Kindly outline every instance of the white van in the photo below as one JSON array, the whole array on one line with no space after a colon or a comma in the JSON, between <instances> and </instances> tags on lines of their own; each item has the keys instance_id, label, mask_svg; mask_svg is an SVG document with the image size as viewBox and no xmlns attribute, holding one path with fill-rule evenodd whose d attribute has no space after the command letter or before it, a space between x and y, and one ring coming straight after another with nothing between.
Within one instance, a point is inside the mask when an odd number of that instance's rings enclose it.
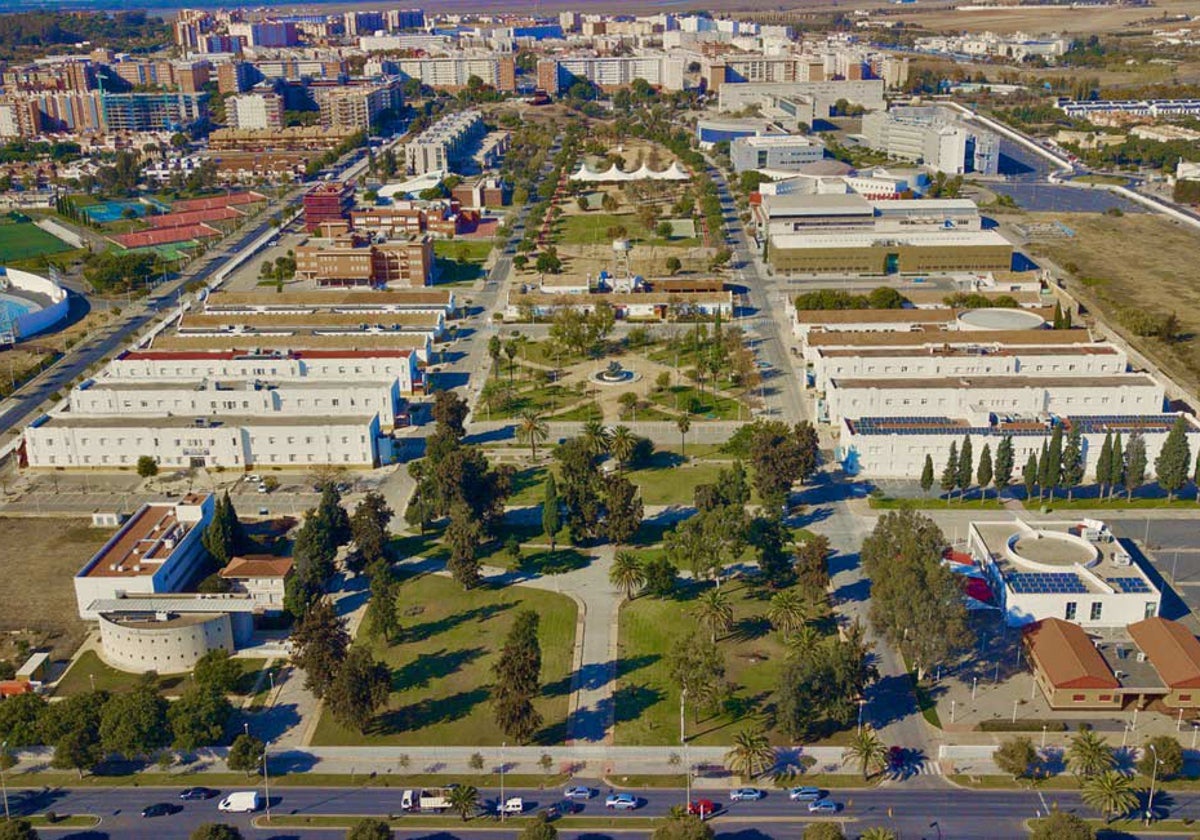
<instances>
[{"instance_id":1,"label":"white van","mask_svg":"<svg viewBox=\"0 0 1200 840\"><path fill-rule=\"evenodd\" d=\"M401 805L401 810L406 811L413 811L415 806L414 800L415 794L414 790L403 790Z\"/></svg>"},{"instance_id":2,"label":"white van","mask_svg":"<svg viewBox=\"0 0 1200 840\"><path fill-rule=\"evenodd\" d=\"M505 814L522 814L524 811L524 806L523 799L519 797L513 797L508 799L504 802L501 811Z\"/></svg>"},{"instance_id":3,"label":"white van","mask_svg":"<svg viewBox=\"0 0 1200 840\"><path fill-rule=\"evenodd\" d=\"M218 809L223 812L238 813L251 813L257 811L261 806L260 794L256 791L242 791L231 793L218 804Z\"/></svg>"}]
</instances>

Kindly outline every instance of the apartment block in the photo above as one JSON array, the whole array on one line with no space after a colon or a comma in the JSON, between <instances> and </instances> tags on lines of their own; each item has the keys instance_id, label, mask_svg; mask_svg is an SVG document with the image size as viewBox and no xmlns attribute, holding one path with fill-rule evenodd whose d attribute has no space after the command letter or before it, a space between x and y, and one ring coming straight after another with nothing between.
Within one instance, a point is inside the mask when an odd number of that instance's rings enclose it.
<instances>
[{"instance_id":1,"label":"apartment block","mask_svg":"<svg viewBox=\"0 0 1200 840\"><path fill-rule=\"evenodd\" d=\"M395 63L401 79L414 79L425 85L439 90L456 91L466 87L471 76L476 76L485 84L501 91L515 91L515 59L510 56L456 56L452 57L430 57L398 59Z\"/></svg>"},{"instance_id":2,"label":"apartment block","mask_svg":"<svg viewBox=\"0 0 1200 840\"><path fill-rule=\"evenodd\" d=\"M485 127L480 114L475 111L449 113L404 146L405 161L408 171L414 174L423 174L428 172L452 170L456 164L468 156L476 143L485 134Z\"/></svg>"},{"instance_id":3,"label":"apartment block","mask_svg":"<svg viewBox=\"0 0 1200 840\"><path fill-rule=\"evenodd\" d=\"M368 131L384 112L401 107L402 99L399 86L391 83L379 85L347 85L311 86L310 90L320 109L322 126L331 129L350 129Z\"/></svg>"},{"instance_id":4,"label":"apartment block","mask_svg":"<svg viewBox=\"0 0 1200 840\"><path fill-rule=\"evenodd\" d=\"M277 93L249 93L232 97L226 103L227 120L231 128L247 130L277 130L283 128L283 99Z\"/></svg>"},{"instance_id":5,"label":"apartment block","mask_svg":"<svg viewBox=\"0 0 1200 840\"><path fill-rule=\"evenodd\" d=\"M686 61L682 56L659 54L638 56L561 56L539 60L537 69L538 87L553 95L567 89L578 80L589 82L605 90L614 90L631 85L635 79L640 79L657 88L669 91L678 91L684 88Z\"/></svg>"}]
</instances>

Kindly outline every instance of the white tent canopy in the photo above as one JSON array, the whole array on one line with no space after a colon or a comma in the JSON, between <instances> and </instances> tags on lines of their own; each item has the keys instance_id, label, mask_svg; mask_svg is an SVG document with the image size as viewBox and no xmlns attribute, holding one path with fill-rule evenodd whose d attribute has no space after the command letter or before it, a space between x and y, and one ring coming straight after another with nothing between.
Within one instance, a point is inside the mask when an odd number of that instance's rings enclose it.
<instances>
[{"instance_id":1,"label":"white tent canopy","mask_svg":"<svg viewBox=\"0 0 1200 840\"><path fill-rule=\"evenodd\" d=\"M645 164L633 172L624 172L614 164L610 166L608 170L601 172L590 168L585 163L581 163L578 170L570 176L570 181L591 182L595 183L606 182L625 182L643 180L668 180L673 181L690 180L691 176L682 168L678 161L674 161L667 169L662 171L653 171Z\"/></svg>"}]
</instances>

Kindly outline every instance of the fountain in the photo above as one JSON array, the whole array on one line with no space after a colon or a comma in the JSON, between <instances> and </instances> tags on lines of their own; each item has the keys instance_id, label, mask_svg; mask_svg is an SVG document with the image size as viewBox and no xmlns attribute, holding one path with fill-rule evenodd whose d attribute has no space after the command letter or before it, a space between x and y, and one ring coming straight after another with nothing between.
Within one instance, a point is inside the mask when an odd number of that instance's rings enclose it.
<instances>
[{"instance_id":1,"label":"fountain","mask_svg":"<svg viewBox=\"0 0 1200 840\"><path fill-rule=\"evenodd\" d=\"M624 369L620 362L612 359L605 369L594 374L593 377L598 383L609 385L623 384L633 381L636 377L634 372Z\"/></svg>"}]
</instances>

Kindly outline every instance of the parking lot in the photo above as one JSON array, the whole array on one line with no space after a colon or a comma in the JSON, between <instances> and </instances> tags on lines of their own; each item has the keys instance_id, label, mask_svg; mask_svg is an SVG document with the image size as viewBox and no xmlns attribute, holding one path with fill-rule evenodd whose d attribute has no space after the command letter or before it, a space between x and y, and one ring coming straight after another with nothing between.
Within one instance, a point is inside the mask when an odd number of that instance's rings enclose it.
<instances>
[{"instance_id":1,"label":"parking lot","mask_svg":"<svg viewBox=\"0 0 1200 840\"><path fill-rule=\"evenodd\" d=\"M1175 590L1183 605L1195 615L1200 615L1200 529L1195 518L1165 518L1140 517L1111 520L1109 524L1116 536L1148 547L1143 556L1148 560L1164 583ZM1170 617L1171 605L1165 596L1163 612ZM1196 513L1200 517L1200 507Z\"/></svg>"}]
</instances>

